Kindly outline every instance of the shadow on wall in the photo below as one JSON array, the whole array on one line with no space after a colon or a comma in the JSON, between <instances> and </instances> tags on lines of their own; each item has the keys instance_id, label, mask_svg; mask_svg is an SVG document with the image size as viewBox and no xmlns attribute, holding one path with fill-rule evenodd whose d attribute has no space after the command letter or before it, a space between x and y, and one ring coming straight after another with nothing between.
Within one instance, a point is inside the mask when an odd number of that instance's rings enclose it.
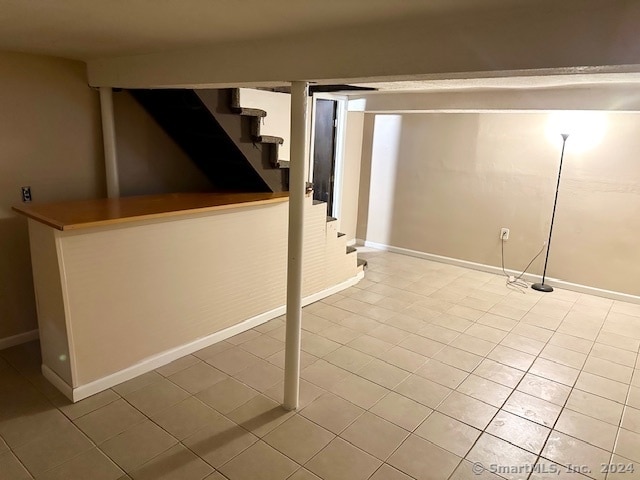
<instances>
[{"instance_id":1,"label":"shadow on wall","mask_svg":"<svg viewBox=\"0 0 640 480\"><path fill-rule=\"evenodd\" d=\"M375 115L365 114L363 121L363 130L359 187L358 198L358 202L356 232L356 239L363 241L368 240L369 204L370 192L373 143Z\"/></svg>"},{"instance_id":2,"label":"shadow on wall","mask_svg":"<svg viewBox=\"0 0 640 480\"><path fill-rule=\"evenodd\" d=\"M511 229L510 239L505 245L505 267L521 271L547 241L559 165L561 138L547 139L546 131L550 116L546 113L461 113L457 114L410 114L399 119L394 115L367 115L363 153L363 186L370 178L370 190L361 190L369 205L361 205L358 236L372 242L499 267L501 262L500 227ZM640 260L640 252L637 248L637 233L640 229L640 170L636 160L640 142L637 132L640 114L608 114L608 126L601 143L583 151L578 144L567 142L548 269L549 278L640 296L637 267ZM540 256L530 269L530 273L541 274L545 256Z\"/></svg>"},{"instance_id":3,"label":"shadow on wall","mask_svg":"<svg viewBox=\"0 0 640 480\"><path fill-rule=\"evenodd\" d=\"M37 322L35 300L33 285L27 222L26 218L0 218L0 339L23 333L37 328Z\"/></svg>"},{"instance_id":4,"label":"shadow on wall","mask_svg":"<svg viewBox=\"0 0 640 480\"><path fill-rule=\"evenodd\" d=\"M377 115L374 126L375 132L372 147L371 188L369 209L376 214L370 219L369 234L379 243L390 245L396 245L395 241L396 231L401 224L397 217L401 214L400 204L404 192L398 191L409 186L399 184L398 177L401 173L402 164L401 160L402 155L406 155L403 134L403 115Z\"/></svg>"},{"instance_id":5,"label":"shadow on wall","mask_svg":"<svg viewBox=\"0 0 640 480\"><path fill-rule=\"evenodd\" d=\"M420 251L426 246L430 247L429 253L445 255L447 251L458 250L476 227L475 223L480 221L479 216L468 216L469 206L479 207L470 188L458 188L455 182L473 175L478 170L475 161L475 145L479 129L477 116L464 117L462 129L465 133L464 138L459 138L459 130L446 131L430 128L412 116L404 116L398 135L394 185L394 189L397 193L389 221L389 244Z\"/></svg>"},{"instance_id":6,"label":"shadow on wall","mask_svg":"<svg viewBox=\"0 0 640 480\"><path fill-rule=\"evenodd\" d=\"M205 192L213 190L213 185L202 171L198 169L189 157L128 92L124 91L114 94L114 107L120 188L122 196L184 192Z\"/></svg>"}]
</instances>

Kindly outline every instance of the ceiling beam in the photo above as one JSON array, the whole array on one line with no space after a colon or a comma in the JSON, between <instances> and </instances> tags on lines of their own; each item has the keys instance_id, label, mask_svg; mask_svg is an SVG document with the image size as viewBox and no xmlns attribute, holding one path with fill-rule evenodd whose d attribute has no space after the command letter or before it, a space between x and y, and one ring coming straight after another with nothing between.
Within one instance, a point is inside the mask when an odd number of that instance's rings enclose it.
<instances>
[{"instance_id":1,"label":"ceiling beam","mask_svg":"<svg viewBox=\"0 0 640 480\"><path fill-rule=\"evenodd\" d=\"M132 88L166 88L173 87L204 88L238 86L269 86L286 85L291 80L307 80L322 83L351 83L375 80L430 78L461 78L472 75L493 76L513 72L582 73L592 71L606 72L639 71L640 44L637 40L637 26L640 22L640 3L628 0L566 0L551 3L542 8L535 1L517 9L450 14L267 40L208 46L176 51L98 59L87 62L90 85Z\"/></svg>"},{"instance_id":2,"label":"ceiling beam","mask_svg":"<svg viewBox=\"0 0 640 480\"><path fill-rule=\"evenodd\" d=\"M408 92L381 92L350 95L349 110L354 111L362 111L370 113L420 113L433 112L462 113L491 111L496 112L550 111L559 110L603 110L619 112L640 112L640 84L633 85L598 85L529 89L488 89L468 91Z\"/></svg>"}]
</instances>

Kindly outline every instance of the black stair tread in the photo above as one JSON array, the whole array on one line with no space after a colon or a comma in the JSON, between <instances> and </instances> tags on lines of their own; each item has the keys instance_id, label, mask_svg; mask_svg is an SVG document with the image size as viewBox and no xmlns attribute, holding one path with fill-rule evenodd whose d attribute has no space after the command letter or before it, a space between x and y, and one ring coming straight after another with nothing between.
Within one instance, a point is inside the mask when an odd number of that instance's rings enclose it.
<instances>
[{"instance_id":1,"label":"black stair tread","mask_svg":"<svg viewBox=\"0 0 640 480\"><path fill-rule=\"evenodd\" d=\"M327 216L326 219L327 223L332 222L337 220L337 218L331 216Z\"/></svg>"},{"instance_id":2,"label":"black stair tread","mask_svg":"<svg viewBox=\"0 0 640 480\"><path fill-rule=\"evenodd\" d=\"M359 258L357 260L357 266L363 266L363 268L367 268L368 264L367 260Z\"/></svg>"},{"instance_id":3,"label":"black stair tread","mask_svg":"<svg viewBox=\"0 0 640 480\"><path fill-rule=\"evenodd\" d=\"M262 118L267 116L267 112L265 110L253 108L236 107L232 107L233 112L241 115L254 117L258 117Z\"/></svg>"},{"instance_id":4,"label":"black stair tread","mask_svg":"<svg viewBox=\"0 0 640 480\"><path fill-rule=\"evenodd\" d=\"M261 135L262 118L266 117L268 114L265 110L256 108L245 108L240 106L240 88L230 89L230 110L234 113L240 114L241 116L250 117L251 138L255 146L258 143L275 146L271 150L270 162L272 167L281 171L291 168L288 160L278 160L278 147L284 143L284 139L280 137L267 135Z\"/></svg>"},{"instance_id":5,"label":"black stair tread","mask_svg":"<svg viewBox=\"0 0 640 480\"><path fill-rule=\"evenodd\" d=\"M358 250L355 247L351 246L347 246L346 249L346 253L349 254L356 252Z\"/></svg>"},{"instance_id":6,"label":"black stair tread","mask_svg":"<svg viewBox=\"0 0 640 480\"><path fill-rule=\"evenodd\" d=\"M337 232L337 237L339 238L345 236L346 234L341 232Z\"/></svg>"},{"instance_id":7,"label":"black stair tread","mask_svg":"<svg viewBox=\"0 0 640 480\"><path fill-rule=\"evenodd\" d=\"M266 143L283 144L285 140L281 137L265 135L255 136L255 142Z\"/></svg>"}]
</instances>

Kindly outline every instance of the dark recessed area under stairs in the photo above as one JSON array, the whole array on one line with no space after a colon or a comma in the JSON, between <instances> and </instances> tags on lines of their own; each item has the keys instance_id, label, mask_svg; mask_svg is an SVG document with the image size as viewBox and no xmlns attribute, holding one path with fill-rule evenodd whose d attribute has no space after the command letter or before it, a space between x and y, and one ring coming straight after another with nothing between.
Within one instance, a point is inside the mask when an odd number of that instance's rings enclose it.
<instances>
[{"instance_id":1,"label":"dark recessed area under stairs","mask_svg":"<svg viewBox=\"0 0 640 480\"><path fill-rule=\"evenodd\" d=\"M288 165L279 165L277 161L277 150L283 139L276 137L261 136L259 131L261 120L268 112L256 109L241 109L237 103L237 92L232 89L207 90L167 89L141 90L137 89L129 91L133 96L211 181L217 191L261 192L266 191L279 192L288 191Z\"/></svg>"}]
</instances>

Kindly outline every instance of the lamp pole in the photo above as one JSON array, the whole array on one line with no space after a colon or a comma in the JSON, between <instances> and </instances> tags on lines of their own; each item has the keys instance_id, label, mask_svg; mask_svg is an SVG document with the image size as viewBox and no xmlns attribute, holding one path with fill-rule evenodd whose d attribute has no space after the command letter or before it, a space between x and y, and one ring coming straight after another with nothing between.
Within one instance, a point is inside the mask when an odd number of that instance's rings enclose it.
<instances>
[{"instance_id":1,"label":"lamp pole","mask_svg":"<svg viewBox=\"0 0 640 480\"><path fill-rule=\"evenodd\" d=\"M563 141L558 174L557 183L553 208L550 228L544 267L543 275L541 283L536 283L531 286L532 289L543 292L553 292L553 288L545 283L548 259L552 236L557 203L564 155L566 142L570 134L563 133L561 136Z\"/></svg>"}]
</instances>

